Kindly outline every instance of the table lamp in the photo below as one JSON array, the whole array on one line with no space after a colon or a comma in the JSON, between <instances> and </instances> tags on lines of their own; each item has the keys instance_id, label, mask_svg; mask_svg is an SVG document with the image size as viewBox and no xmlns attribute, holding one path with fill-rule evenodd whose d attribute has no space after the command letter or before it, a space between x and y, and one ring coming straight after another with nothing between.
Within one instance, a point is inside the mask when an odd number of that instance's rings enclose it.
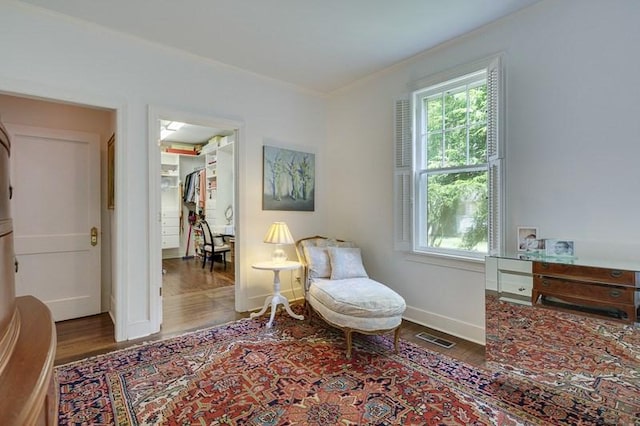
<instances>
[{"instance_id":1,"label":"table lamp","mask_svg":"<svg viewBox=\"0 0 640 426\"><path fill-rule=\"evenodd\" d=\"M274 222L270 227L264 239L264 243L275 244L277 245L272 255L272 261L275 263L284 263L287 259L287 255L281 247L282 244L292 244L295 242L285 222Z\"/></svg>"}]
</instances>

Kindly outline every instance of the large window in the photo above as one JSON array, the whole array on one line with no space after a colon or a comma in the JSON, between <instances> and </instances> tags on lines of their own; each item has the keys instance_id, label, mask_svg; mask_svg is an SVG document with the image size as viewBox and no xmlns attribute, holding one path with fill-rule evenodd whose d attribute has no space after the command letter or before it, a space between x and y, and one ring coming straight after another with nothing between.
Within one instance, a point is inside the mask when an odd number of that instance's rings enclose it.
<instances>
[{"instance_id":1,"label":"large window","mask_svg":"<svg viewBox=\"0 0 640 426\"><path fill-rule=\"evenodd\" d=\"M501 194L502 190L500 175L501 152L498 148L499 133L498 118L500 91L498 64L492 66L480 66L471 72L462 73L435 81L413 92L412 101L413 110L403 123L397 122L396 153L396 183L399 177L409 178L412 188L408 198L406 192L408 188L401 188L396 184L396 197L402 190L409 203L404 205L405 216L401 221L411 221L410 228L405 226L405 239L410 239L412 251L472 258L481 258L500 249ZM412 158L408 167L403 171L398 160L399 145L403 147L404 155ZM413 132L398 136L398 126L406 126L411 121ZM398 137L405 139L404 144L398 145ZM400 224L396 216L396 231Z\"/></svg>"}]
</instances>

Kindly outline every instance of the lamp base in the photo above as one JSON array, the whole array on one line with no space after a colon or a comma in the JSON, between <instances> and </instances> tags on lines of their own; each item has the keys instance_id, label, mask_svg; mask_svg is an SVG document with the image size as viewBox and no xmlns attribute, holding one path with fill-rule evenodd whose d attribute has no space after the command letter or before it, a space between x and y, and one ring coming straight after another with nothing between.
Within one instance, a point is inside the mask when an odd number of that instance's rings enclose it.
<instances>
[{"instance_id":1,"label":"lamp base","mask_svg":"<svg viewBox=\"0 0 640 426\"><path fill-rule=\"evenodd\" d=\"M287 256L284 250L278 247L274 251L272 255L272 262L277 263L283 263L287 261Z\"/></svg>"}]
</instances>

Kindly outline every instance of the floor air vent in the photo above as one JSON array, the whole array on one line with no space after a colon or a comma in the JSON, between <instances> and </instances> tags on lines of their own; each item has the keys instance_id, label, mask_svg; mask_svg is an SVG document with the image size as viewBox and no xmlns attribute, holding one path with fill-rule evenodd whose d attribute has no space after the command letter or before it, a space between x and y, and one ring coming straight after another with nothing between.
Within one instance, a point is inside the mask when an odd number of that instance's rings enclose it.
<instances>
[{"instance_id":1,"label":"floor air vent","mask_svg":"<svg viewBox=\"0 0 640 426\"><path fill-rule=\"evenodd\" d=\"M456 344L455 343L432 335L425 332L420 332L415 336L423 340L430 342L448 349L452 347Z\"/></svg>"}]
</instances>

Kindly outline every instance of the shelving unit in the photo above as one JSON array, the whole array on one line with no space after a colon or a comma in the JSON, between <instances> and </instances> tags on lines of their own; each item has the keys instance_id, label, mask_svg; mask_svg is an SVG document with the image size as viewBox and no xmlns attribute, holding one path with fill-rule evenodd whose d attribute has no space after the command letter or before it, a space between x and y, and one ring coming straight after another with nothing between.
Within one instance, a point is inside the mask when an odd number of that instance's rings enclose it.
<instances>
[{"instance_id":1,"label":"shelving unit","mask_svg":"<svg viewBox=\"0 0 640 426\"><path fill-rule=\"evenodd\" d=\"M213 231L214 232L228 235L233 234L233 218L230 224L225 216L228 207L234 205L234 151L235 147L234 140L234 135L228 136L217 136L211 139L203 151L205 157L205 161L207 188L207 193L205 209L205 216Z\"/></svg>"},{"instance_id":2,"label":"shelving unit","mask_svg":"<svg viewBox=\"0 0 640 426\"><path fill-rule=\"evenodd\" d=\"M161 217L162 249L180 248L180 235L179 222L181 205L180 194L180 174L179 157L177 154L161 152Z\"/></svg>"},{"instance_id":3,"label":"shelving unit","mask_svg":"<svg viewBox=\"0 0 640 426\"><path fill-rule=\"evenodd\" d=\"M230 224L226 217L226 211L230 205L233 209L234 203L234 171L235 145L231 137L226 137L220 142L217 152L218 161L217 174L217 182L218 186L216 199L217 205L214 231L225 234L234 234L234 220L232 215Z\"/></svg>"},{"instance_id":4,"label":"shelving unit","mask_svg":"<svg viewBox=\"0 0 640 426\"><path fill-rule=\"evenodd\" d=\"M205 207L205 215L207 219L213 222L216 216L217 194L218 185L217 174L217 169L218 165L217 160L217 150L212 151L212 152L205 154L206 182L207 180L207 191Z\"/></svg>"}]
</instances>

